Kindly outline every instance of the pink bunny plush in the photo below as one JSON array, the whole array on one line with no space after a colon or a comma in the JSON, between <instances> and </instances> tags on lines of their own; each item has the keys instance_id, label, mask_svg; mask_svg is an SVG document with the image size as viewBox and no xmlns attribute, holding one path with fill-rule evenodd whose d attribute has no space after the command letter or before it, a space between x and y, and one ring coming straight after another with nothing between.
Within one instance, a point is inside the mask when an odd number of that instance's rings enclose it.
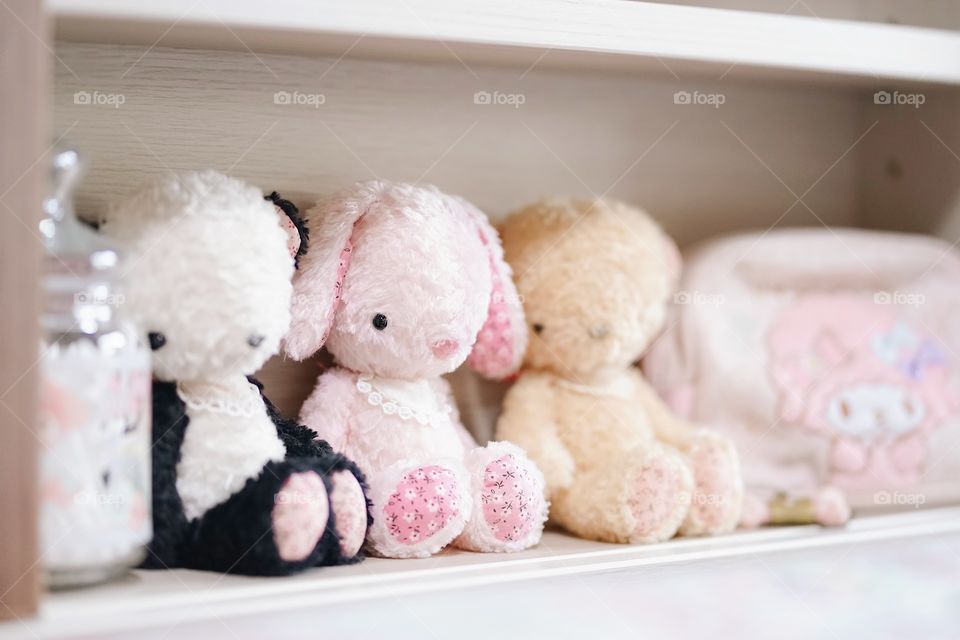
<instances>
[{"instance_id":1,"label":"pink bunny plush","mask_svg":"<svg viewBox=\"0 0 960 640\"><path fill-rule=\"evenodd\" d=\"M539 542L547 511L542 474L519 447L503 441L478 447L461 423L444 375L466 361L484 376L502 378L518 370L528 339L521 305L497 235L482 212L468 202L430 187L372 181L355 184L306 212L311 244L296 277L291 329L284 341L287 354L300 361L326 346L339 365L323 373L301 411L300 419L338 450L355 460L368 476L374 521L366 540L371 551L385 557L427 557L452 542L461 549L492 552L518 551Z\"/></svg>"}]
</instances>

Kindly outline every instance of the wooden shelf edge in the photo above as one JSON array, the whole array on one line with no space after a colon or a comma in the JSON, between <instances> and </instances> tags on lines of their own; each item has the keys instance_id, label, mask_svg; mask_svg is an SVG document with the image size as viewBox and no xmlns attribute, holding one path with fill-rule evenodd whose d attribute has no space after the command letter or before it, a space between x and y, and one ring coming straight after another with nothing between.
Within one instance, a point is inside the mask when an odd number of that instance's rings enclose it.
<instances>
[{"instance_id":1,"label":"wooden shelf edge","mask_svg":"<svg viewBox=\"0 0 960 640\"><path fill-rule=\"evenodd\" d=\"M528 0L522 3L500 0L477 3L450 3L439 0L409 0L398 4L384 0L355 0L351 2L274 0L268 13L254 0L195 3L190 0L149 0L133 3L120 0L48 0L47 6L55 18L57 38L74 41L285 53L300 53L440 61L456 64L484 63L616 69L627 68L657 69L662 74L726 77L825 77L876 85L888 82L960 85L960 33L905 26L616 0Z\"/></svg>"},{"instance_id":2,"label":"wooden shelf edge","mask_svg":"<svg viewBox=\"0 0 960 640\"><path fill-rule=\"evenodd\" d=\"M648 567L799 550L947 533L960 531L960 506L857 518L843 528L827 529L816 526L773 528L712 538L680 539L652 546L613 545L581 540L556 532L548 532L539 547L518 554L493 555L451 551L424 560L397 560L369 559L357 566L317 569L294 577L278 579L251 578L181 570L160 572L136 571L127 579L84 590L50 594L43 606L39 617L24 624L36 638L102 633L245 614L264 613L482 586L602 572L638 570ZM21 624L0 625L0 638L13 637L24 630Z\"/></svg>"}]
</instances>

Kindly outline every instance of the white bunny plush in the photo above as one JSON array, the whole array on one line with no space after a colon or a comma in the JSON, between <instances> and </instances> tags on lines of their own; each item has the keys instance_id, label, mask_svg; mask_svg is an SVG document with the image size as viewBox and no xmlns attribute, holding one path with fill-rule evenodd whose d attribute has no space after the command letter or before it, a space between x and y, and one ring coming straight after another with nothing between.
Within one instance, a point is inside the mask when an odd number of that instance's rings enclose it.
<instances>
[{"instance_id":1,"label":"white bunny plush","mask_svg":"<svg viewBox=\"0 0 960 640\"><path fill-rule=\"evenodd\" d=\"M519 447L502 441L478 447L459 420L448 383L441 377L466 361L487 377L506 377L518 369L526 346L526 324L498 237L482 212L468 202L430 187L374 181L355 184L306 212L311 248L303 258L294 281L293 321L284 345L288 355L304 360L325 345L339 365L325 372L301 410L301 421L363 468L369 482L373 521L366 540L371 551L385 557L426 557L452 542L462 549L488 552L521 550L539 542L547 511L542 474Z\"/></svg>"},{"instance_id":2,"label":"white bunny plush","mask_svg":"<svg viewBox=\"0 0 960 640\"><path fill-rule=\"evenodd\" d=\"M132 255L125 309L148 336L153 355L152 491L154 534L144 566L151 568L179 567L256 575L285 575L318 565L346 564L359 560L369 516L359 469L301 425L280 416L251 375L277 351L290 320L291 278L308 245L296 207L273 192L266 200L256 187L214 171L169 174L113 205L101 231L124 243Z\"/></svg>"}]
</instances>

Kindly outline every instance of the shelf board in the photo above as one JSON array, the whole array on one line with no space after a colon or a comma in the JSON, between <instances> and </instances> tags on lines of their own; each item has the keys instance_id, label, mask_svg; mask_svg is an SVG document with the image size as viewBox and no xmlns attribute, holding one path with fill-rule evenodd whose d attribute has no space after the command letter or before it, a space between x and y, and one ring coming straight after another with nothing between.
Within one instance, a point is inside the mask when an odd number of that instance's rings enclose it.
<instances>
[{"instance_id":1,"label":"shelf board","mask_svg":"<svg viewBox=\"0 0 960 640\"><path fill-rule=\"evenodd\" d=\"M419 560L392 560L371 558L356 566L317 569L289 578L253 578L183 570L167 571L135 571L122 580L91 588L50 594L44 601L39 618L0 625L0 639L22 635L25 629L35 638L104 633L168 624L174 617L178 623L247 614L259 614L431 592L611 571L639 570L648 567L734 557L912 537L960 531L960 506L856 518L844 528L826 529L816 526L772 528L712 538L681 539L650 546L614 545L581 540L556 532L548 532L539 547L517 554L480 554L448 550L436 557Z\"/></svg>"},{"instance_id":2,"label":"shelf board","mask_svg":"<svg viewBox=\"0 0 960 640\"><path fill-rule=\"evenodd\" d=\"M48 0L46 4L55 17L56 35L62 40L261 52L317 54L447 62L451 64L504 64L509 66L644 70L682 79L731 77L792 79L819 78L877 87L891 82L960 85L960 33L905 26L616 0L487 0L483 2L449 2L445 0L354 0L350 2L271 0L269 12L256 0L213 0L199 4L193 0Z\"/></svg>"}]
</instances>

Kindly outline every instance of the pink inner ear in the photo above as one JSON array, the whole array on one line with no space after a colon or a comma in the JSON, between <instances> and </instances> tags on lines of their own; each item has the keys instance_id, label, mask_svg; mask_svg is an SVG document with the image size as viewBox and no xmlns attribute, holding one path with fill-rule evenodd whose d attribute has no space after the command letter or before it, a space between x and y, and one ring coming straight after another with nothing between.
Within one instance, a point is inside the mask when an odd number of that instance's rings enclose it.
<instances>
[{"instance_id":1,"label":"pink inner ear","mask_svg":"<svg viewBox=\"0 0 960 640\"><path fill-rule=\"evenodd\" d=\"M487 239L481 231L479 234L482 242L488 249L492 288L488 314L487 318L479 333L472 352L468 359L468 364L477 371L493 373L500 371L509 371L513 365L514 356L513 352L512 329L510 323L508 303L504 294L504 284L497 268L494 256L489 247Z\"/></svg>"},{"instance_id":2,"label":"pink inner ear","mask_svg":"<svg viewBox=\"0 0 960 640\"><path fill-rule=\"evenodd\" d=\"M287 243L288 251L291 257L295 257L301 246L301 239L299 231L294 223L287 214L283 211L281 207L274 205L275 211L279 217L281 226L288 236Z\"/></svg>"},{"instance_id":3,"label":"pink inner ear","mask_svg":"<svg viewBox=\"0 0 960 640\"><path fill-rule=\"evenodd\" d=\"M341 299L343 282L349 265L352 249L352 243L348 237L340 254L337 272L336 280L334 284L334 295L330 306L325 317L325 324L326 328L322 337L321 344L325 343L328 337L333 324L333 317Z\"/></svg>"}]
</instances>

